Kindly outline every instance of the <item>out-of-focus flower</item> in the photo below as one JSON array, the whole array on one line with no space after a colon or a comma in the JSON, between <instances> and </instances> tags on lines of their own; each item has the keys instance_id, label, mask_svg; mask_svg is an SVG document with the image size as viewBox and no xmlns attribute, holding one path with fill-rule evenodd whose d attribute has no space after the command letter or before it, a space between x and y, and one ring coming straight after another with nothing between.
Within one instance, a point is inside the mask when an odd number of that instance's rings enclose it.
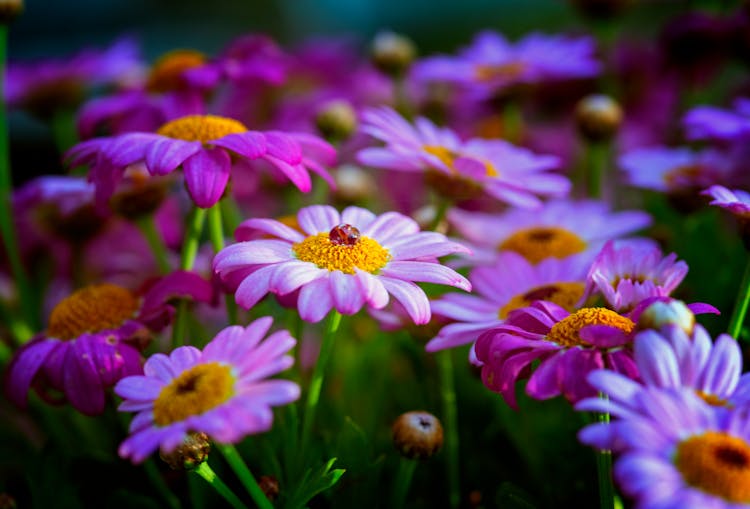
<instances>
[{"instance_id":1,"label":"out-of-focus flower","mask_svg":"<svg viewBox=\"0 0 750 509\"><path fill-rule=\"evenodd\" d=\"M130 39L120 39L104 50L87 49L69 58L42 60L36 62L12 63L8 66L5 99L10 108L22 108L42 118L49 118L56 110L76 107L83 99L85 95L91 88L127 82L140 75L142 68L136 43Z\"/></svg>"},{"instance_id":2,"label":"out-of-focus flower","mask_svg":"<svg viewBox=\"0 0 750 509\"><path fill-rule=\"evenodd\" d=\"M607 398L591 398L582 401L575 407L580 410L607 412L615 419L611 422L591 425L580 431L579 438L582 442L600 449L614 450L620 453L614 468L614 476L623 492L634 499L636 507L727 508L745 507L750 500L750 417L746 406L735 409L719 409L709 404L691 389L643 385L604 370L591 373L588 381Z\"/></svg>"},{"instance_id":3,"label":"out-of-focus flower","mask_svg":"<svg viewBox=\"0 0 750 509\"><path fill-rule=\"evenodd\" d=\"M68 401L80 412L90 415L102 413L105 403L105 391L123 377L139 373L141 369L140 353L150 340L150 331L161 329L169 323L174 309L166 302L173 297L183 296L204 302L212 301L213 293L211 284L195 274L187 272L175 272L153 284L141 296L121 286L107 283L89 286L79 290L59 302L50 315L47 329L21 348L12 359L8 371L6 390L9 399L21 407L25 406L29 388L34 387L41 396L50 401Z\"/></svg>"},{"instance_id":4,"label":"out-of-focus flower","mask_svg":"<svg viewBox=\"0 0 750 509\"><path fill-rule=\"evenodd\" d=\"M683 261L677 261L677 255L673 253L664 257L659 247L623 242L619 246L610 241L602 249L592 264L587 278L588 282L586 292L589 296L599 292L612 308L619 311L629 311L640 302L650 297L669 296L677 287L687 274L689 266Z\"/></svg>"},{"instance_id":5,"label":"out-of-focus flower","mask_svg":"<svg viewBox=\"0 0 750 509\"><path fill-rule=\"evenodd\" d=\"M671 148L667 147L651 147L631 150L618 157L618 164L625 173L628 181L631 185L642 188L671 193L690 192L697 192L714 184L725 184L733 178L734 163L731 158L713 149L694 151L686 147Z\"/></svg>"},{"instance_id":6,"label":"out-of-focus flower","mask_svg":"<svg viewBox=\"0 0 750 509\"><path fill-rule=\"evenodd\" d=\"M376 309L383 308L388 302L390 294L404 306L415 323L424 324L430 320L430 308L426 293L416 285L415 281L450 285L469 291L472 286L463 276L437 262L438 257L468 250L460 244L447 240L444 235L434 232L421 232L415 221L394 211L378 216L363 208L349 207L340 212L329 206L318 205L301 209L297 215L298 230L272 219L249 219L242 223L235 233L239 242L219 251L214 260L214 269L230 287L236 286L236 300L240 306L249 309L268 293L283 295L299 290L297 306L303 320L314 322L321 321L332 308L343 314L353 315L366 304ZM272 239L245 240L259 233L268 234Z\"/></svg>"},{"instance_id":7,"label":"out-of-focus flower","mask_svg":"<svg viewBox=\"0 0 750 509\"><path fill-rule=\"evenodd\" d=\"M585 257L573 256L564 259L548 258L535 265L514 251L499 253L495 265L473 269L469 276L474 294L449 293L431 302L432 313L450 318L456 322L443 327L436 336L426 346L426 351L437 351L474 342L481 333L501 325L513 310L528 306L536 300L550 301L571 312L578 308L584 295L585 279L589 263Z\"/></svg>"},{"instance_id":8,"label":"out-of-focus flower","mask_svg":"<svg viewBox=\"0 0 750 509\"><path fill-rule=\"evenodd\" d=\"M482 364L482 380L488 388L501 394L509 406L516 407L515 384L520 379L529 377L525 392L533 398L542 400L562 395L572 403L596 394L596 390L585 380L588 372L605 367L629 377L637 377L637 369L633 360L630 345L635 324L627 317L605 308L583 308L571 313L551 302L535 301L531 306L512 311L503 325L482 334L474 345L477 358ZM539 364L531 374L533 362L539 360Z\"/></svg>"},{"instance_id":9,"label":"out-of-focus flower","mask_svg":"<svg viewBox=\"0 0 750 509\"><path fill-rule=\"evenodd\" d=\"M750 139L750 98L738 98L733 104L732 109L724 109L712 106L699 106L690 110L683 119L683 123L687 138L691 140L709 140L723 142L736 142Z\"/></svg>"},{"instance_id":10,"label":"out-of-focus flower","mask_svg":"<svg viewBox=\"0 0 750 509\"><path fill-rule=\"evenodd\" d=\"M424 59L414 64L413 75L418 81L432 81L453 83L469 88L480 96L487 96L511 86L519 84L534 84L554 81L595 77L601 72L601 66L595 57L595 40L588 37L572 37L531 33L515 43L511 43L501 34L485 30L475 37L472 45L460 51L458 56L437 56Z\"/></svg>"},{"instance_id":11,"label":"out-of-focus flower","mask_svg":"<svg viewBox=\"0 0 750 509\"><path fill-rule=\"evenodd\" d=\"M449 210L448 217L451 224L471 245L473 256L465 261L474 264L493 263L498 251L515 251L534 264L549 257L562 258L586 252L593 258L607 240L618 238L650 225L651 219L648 213L640 211L629 211L611 212L607 203L591 200L576 201L566 200L552 200L537 210L512 209L500 214L492 214L466 211L456 208Z\"/></svg>"},{"instance_id":12,"label":"out-of-focus flower","mask_svg":"<svg viewBox=\"0 0 750 509\"><path fill-rule=\"evenodd\" d=\"M414 42L402 35L385 31L377 34L372 42L371 55L373 64L381 71L390 76L397 77L402 76L408 69L416 56L417 52Z\"/></svg>"},{"instance_id":13,"label":"out-of-focus flower","mask_svg":"<svg viewBox=\"0 0 750 509\"><path fill-rule=\"evenodd\" d=\"M130 435L119 447L119 455L139 464L158 448L164 453L172 452L193 432L201 432L221 443L237 443L247 435L263 432L271 428L273 419L272 407L289 403L299 398L300 390L297 384L284 380L266 380L271 376L287 369L294 363L293 358L287 354L296 342L286 330L276 332L263 339L272 324L271 317L262 317L246 327L232 326L223 330L202 350L189 346L178 347L169 356L159 353L149 358L144 365L143 375L124 378L115 386L115 392L125 400L119 407L120 411L137 412L130 425Z\"/></svg>"},{"instance_id":14,"label":"out-of-focus flower","mask_svg":"<svg viewBox=\"0 0 750 509\"><path fill-rule=\"evenodd\" d=\"M266 161L292 181L300 190L307 192L312 188L308 169L333 182L323 165L333 164L336 155L333 147L315 136L301 133L266 132L250 131L241 123L233 119L209 115L191 115L167 122L154 133L128 133L113 137L97 138L79 143L65 155L71 165L91 164L90 178L96 186L98 198L107 199L113 194L127 167L142 162L152 175L165 175L182 166L188 191L196 206L210 208L222 197L233 169L247 169L248 163L258 159Z\"/></svg>"},{"instance_id":15,"label":"out-of-focus flower","mask_svg":"<svg viewBox=\"0 0 750 509\"><path fill-rule=\"evenodd\" d=\"M709 196L714 199L709 203L729 211L739 219L744 220L750 220L750 193L737 189L732 190L720 185L714 185L702 192L703 195Z\"/></svg>"},{"instance_id":16,"label":"out-of-focus flower","mask_svg":"<svg viewBox=\"0 0 750 509\"><path fill-rule=\"evenodd\" d=\"M425 181L443 194L456 199L464 199L476 196L482 191L499 200L520 207L533 208L541 205L541 201L536 195L558 197L565 196L570 188L570 181L565 177L548 171L559 166L559 160L553 156L537 155L528 150L500 140L471 139L463 142L454 132L447 128L440 128L425 118L418 118L413 126L391 108L385 107L366 111L363 116L362 131L386 143L386 147L374 147L361 150L358 154L360 163L378 168L425 173Z\"/></svg>"}]
</instances>

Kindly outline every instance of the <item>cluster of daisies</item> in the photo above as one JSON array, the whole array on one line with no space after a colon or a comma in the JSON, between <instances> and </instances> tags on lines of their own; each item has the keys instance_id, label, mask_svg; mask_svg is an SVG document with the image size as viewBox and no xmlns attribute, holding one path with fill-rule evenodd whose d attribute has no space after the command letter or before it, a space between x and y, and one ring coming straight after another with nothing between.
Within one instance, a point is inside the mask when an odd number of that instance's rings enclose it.
<instances>
[{"instance_id":1,"label":"cluster of daisies","mask_svg":"<svg viewBox=\"0 0 750 509\"><path fill-rule=\"evenodd\" d=\"M514 42L487 30L454 54L415 59L410 41L394 34L380 34L369 61L339 41L315 42L287 51L265 36L240 36L214 57L192 50L174 50L150 64L142 60L133 41L123 40L101 53L89 51L68 60L10 64L5 103L48 123L74 112L75 137L58 139L69 174L37 177L13 191L11 206L19 263L3 264L2 304L9 321L5 393L18 407L26 407L31 389L49 404L68 404L85 415L100 415L109 404L135 414L118 454L139 464L157 450L168 454L197 432L226 445L273 427L273 407L294 403L307 388L278 377L294 365L297 338L273 324L292 316L313 324L338 314L376 321L383 333L433 323L424 354L460 347L487 387L516 409L519 389L538 401L561 396L578 409L612 417L580 430L581 443L616 453L614 472L619 488L640 507L737 507L750 503L750 378L743 374L739 338L745 309L735 311L730 332L713 340L694 315L720 312L709 303L676 300L689 266L644 232L659 220L641 208L637 187L668 195L682 212L716 204L738 217L743 241L749 239L750 197L745 168L750 137L750 99L739 97L728 107L703 105L683 112L657 94L681 86L677 74L666 74L665 57L618 59L600 53L593 37L532 34ZM607 70L617 78L637 74L650 84L621 105L605 96L586 97ZM664 125L677 117L681 144L667 144ZM556 107L545 103L549 90L559 90ZM604 153L604 165L581 155Z\"/></svg>"}]
</instances>

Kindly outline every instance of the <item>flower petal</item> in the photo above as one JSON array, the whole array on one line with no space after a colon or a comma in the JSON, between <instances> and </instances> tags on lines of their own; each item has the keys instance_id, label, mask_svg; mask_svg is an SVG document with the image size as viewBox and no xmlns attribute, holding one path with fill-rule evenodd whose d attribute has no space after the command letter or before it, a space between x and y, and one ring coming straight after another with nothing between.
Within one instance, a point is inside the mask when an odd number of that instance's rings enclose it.
<instances>
[{"instance_id":1,"label":"flower petal","mask_svg":"<svg viewBox=\"0 0 750 509\"><path fill-rule=\"evenodd\" d=\"M183 166L187 189L195 204L202 208L209 208L218 202L225 190L230 175L231 159L223 148L201 149L196 154L184 161Z\"/></svg>"}]
</instances>

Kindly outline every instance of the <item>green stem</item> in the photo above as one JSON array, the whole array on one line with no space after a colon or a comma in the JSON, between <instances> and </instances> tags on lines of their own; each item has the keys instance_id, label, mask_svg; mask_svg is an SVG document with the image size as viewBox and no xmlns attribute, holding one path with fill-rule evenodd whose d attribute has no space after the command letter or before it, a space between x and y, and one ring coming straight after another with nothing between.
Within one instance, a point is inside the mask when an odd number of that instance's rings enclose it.
<instances>
[{"instance_id":1,"label":"green stem","mask_svg":"<svg viewBox=\"0 0 750 509\"><path fill-rule=\"evenodd\" d=\"M207 462L203 462L193 471L205 480L235 509L247 509L247 507L221 480L210 467Z\"/></svg>"},{"instance_id":2,"label":"green stem","mask_svg":"<svg viewBox=\"0 0 750 509\"><path fill-rule=\"evenodd\" d=\"M153 486L170 509L180 509L181 505L179 500L169 488L165 482L160 472L153 459L149 458L144 464L145 471Z\"/></svg>"},{"instance_id":3,"label":"green stem","mask_svg":"<svg viewBox=\"0 0 750 509\"><path fill-rule=\"evenodd\" d=\"M437 353L440 373L441 391L445 436L446 463L449 491L449 506L453 509L457 508L460 503L459 464L459 443L458 426L457 403L455 391L454 370L451 349Z\"/></svg>"},{"instance_id":4,"label":"green stem","mask_svg":"<svg viewBox=\"0 0 750 509\"><path fill-rule=\"evenodd\" d=\"M585 169L588 197L596 199L601 198L603 194L602 184L606 175L609 150L608 144L603 142L591 142L586 144L586 160Z\"/></svg>"},{"instance_id":5,"label":"green stem","mask_svg":"<svg viewBox=\"0 0 750 509\"><path fill-rule=\"evenodd\" d=\"M740 339L742 328L750 299L750 261L749 259L740 285L732 314L730 320L728 330L729 334L734 338L738 340Z\"/></svg>"},{"instance_id":6,"label":"green stem","mask_svg":"<svg viewBox=\"0 0 750 509\"><path fill-rule=\"evenodd\" d=\"M615 503L615 496L612 475L612 458L610 450L601 450L596 453L597 461L597 468L600 502L600 509L614 509ZM598 413L595 418L601 423L610 423L610 413ZM608 396L599 392L599 398L607 400Z\"/></svg>"},{"instance_id":7,"label":"green stem","mask_svg":"<svg viewBox=\"0 0 750 509\"><path fill-rule=\"evenodd\" d=\"M523 118L521 109L519 103L513 99L509 99L502 109L502 115L503 137L508 141L515 144L519 144L521 141L523 133Z\"/></svg>"},{"instance_id":8,"label":"green stem","mask_svg":"<svg viewBox=\"0 0 750 509\"><path fill-rule=\"evenodd\" d=\"M21 308L24 318L28 325L25 329L34 330L39 327L37 309L29 281L21 260L16 229L14 224L11 203L12 182L10 165L8 127L5 102L0 99L0 233L10 265L11 272L18 290ZM0 22L0 97L4 97L5 85L5 73L7 54L8 26ZM20 343L27 341L29 337L17 337L16 340Z\"/></svg>"},{"instance_id":9,"label":"green stem","mask_svg":"<svg viewBox=\"0 0 750 509\"><path fill-rule=\"evenodd\" d=\"M75 109L58 109L53 114L51 120L51 127L54 139L60 154L63 154L78 142L78 136L75 123Z\"/></svg>"},{"instance_id":10,"label":"green stem","mask_svg":"<svg viewBox=\"0 0 750 509\"><path fill-rule=\"evenodd\" d=\"M234 446L230 444L216 444L217 448L222 454L258 507L260 509L273 509L273 506L260 487L252 473Z\"/></svg>"},{"instance_id":11,"label":"green stem","mask_svg":"<svg viewBox=\"0 0 750 509\"><path fill-rule=\"evenodd\" d=\"M399 466L394 486L394 490L392 496L392 502L390 507L393 509L400 509L404 506L404 502L406 498L417 463L416 460L405 458L402 457Z\"/></svg>"},{"instance_id":12,"label":"green stem","mask_svg":"<svg viewBox=\"0 0 750 509\"><path fill-rule=\"evenodd\" d=\"M206 210L201 208L195 207L191 215L182 248L181 257L180 269L185 270L192 270L196 258L202 232L206 217ZM182 299L178 305L173 329L172 340L173 348L185 344L185 338L187 330L188 316L188 302Z\"/></svg>"},{"instance_id":13,"label":"green stem","mask_svg":"<svg viewBox=\"0 0 750 509\"><path fill-rule=\"evenodd\" d=\"M320 396L326 368L334 346L335 336L341 321L341 314L334 310L330 314L327 328L321 342L320 351L313 373L308 391L303 419L302 437L301 442L300 453L303 459L310 440L316 410Z\"/></svg>"},{"instance_id":14,"label":"green stem","mask_svg":"<svg viewBox=\"0 0 750 509\"><path fill-rule=\"evenodd\" d=\"M161 274L166 274L170 272L170 267L168 253L168 249L161 234L156 227L154 216L149 214L141 217L136 220L137 225L147 241L156 261Z\"/></svg>"},{"instance_id":15,"label":"green stem","mask_svg":"<svg viewBox=\"0 0 750 509\"><path fill-rule=\"evenodd\" d=\"M435 215L429 229L433 231L437 231L440 225L444 219L451 204L451 201L447 199L439 198L435 206Z\"/></svg>"},{"instance_id":16,"label":"green stem","mask_svg":"<svg viewBox=\"0 0 750 509\"><path fill-rule=\"evenodd\" d=\"M223 249L225 245L224 240L224 236L221 207L218 204L208 209L208 221L209 235L215 254ZM237 323L237 305L232 294L225 294L225 302L229 324L233 324Z\"/></svg>"}]
</instances>

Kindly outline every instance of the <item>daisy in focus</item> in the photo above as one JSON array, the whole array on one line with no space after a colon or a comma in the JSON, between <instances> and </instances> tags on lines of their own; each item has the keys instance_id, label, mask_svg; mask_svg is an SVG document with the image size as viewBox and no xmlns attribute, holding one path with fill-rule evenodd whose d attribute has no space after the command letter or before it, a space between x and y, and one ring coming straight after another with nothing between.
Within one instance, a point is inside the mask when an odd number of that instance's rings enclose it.
<instances>
[{"instance_id":1,"label":"daisy in focus","mask_svg":"<svg viewBox=\"0 0 750 509\"><path fill-rule=\"evenodd\" d=\"M201 432L220 443L237 443L247 435L266 431L271 428L273 420L272 407L291 403L299 397L300 390L297 384L284 380L266 380L271 376L288 369L294 362L288 353L296 342L287 331L282 330L265 337L273 323L271 317L262 317L246 327L232 326L224 329L201 350L190 346L177 347L169 356L159 353L152 356L145 363L142 375L124 378L115 386L115 392L124 399L118 410L125 412L137 412L130 425L130 435L119 447L119 455L136 463L142 462L153 452L159 449L164 453L169 453L183 443L191 432Z\"/></svg>"},{"instance_id":2,"label":"daisy in focus","mask_svg":"<svg viewBox=\"0 0 750 509\"><path fill-rule=\"evenodd\" d=\"M105 391L123 377L141 372L141 352L150 341L152 333L165 327L171 320L174 310L167 302L175 296L188 297L206 303L213 299L213 289L210 283L194 273L177 271L155 283L141 296L123 287L108 283L93 285L78 290L59 302L50 314L48 328L16 352L8 368L6 390L8 398L20 407L26 407L28 389L34 387L41 397L52 403L67 401L80 412L89 415L101 414L105 405Z\"/></svg>"},{"instance_id":3,"label":"daisy in focus","mask_svg":"<svg viewBox=\"0 0 750 509\"><path fill-rule=\"evenodd\" d=\"M457 200L472 198L484 192L496 199L511 205L527 208L538 208L542 203L538 196L551 197L561 197L567 195L571 186L567 178L549 171L559 167L561 161L555 156L540 155L502 140L471 139L463 142L450 128L438 127L426 118L416 118L414 126L389 107L368 110L363 113L362 131L385 143L385 147L370 147L362 150L356 155L360 163L376 168L424 173L426 182L444 196Z\"/></svg>"},{"instance_id":4,"label":"daisy in focus","mask_svg":"<svg viewBox=\"0 0 750 509\"><path fill-rule=\"evenodd\" d=\"M208 115L188 115L168 122L160 127L156 133L133 132L110 137L92 139L78 144L68 151L66 158L70 166L91 165L89 179L96 185L97 199L108 200L115 190L129 166L143 162L151 175L166 175L182 167L187 189L196 206L209 209L220 200L226 189L232 171L247 170L251 161L264 160L304 192L310 191L312 186L309 171L316 173L332 184L333 180L323 166L333 164L336 157L335 149L320 138L306 133L261 132L248 130L241 122L230 118Z\"/></svg>"},{"instance_id":5,"label":"daisy in focus","mask_svg":"<svg viewBox=\"0 0 750 509\"><path fill-rule=\"evenodd\" d=\"M523 256L531 263L538 263L549 257L561 259L574 255L585 254L593 258L606 241L630 234L651 224L651 215L642 211L626 211L612 212L605 202L590 200L575 201L567 200L551 200L537 210L512 209L499 214L471 212L456 208L449 210L447 216L451 226L467 240L473 252L473 257L460 260L473 264L493 263L499 251L513 251Z\"/></svg>"},{"instance_id":6,"label":"daisy in focus","mask_svg":"<svg viewBox=\"0 0 750 509\"><path fill-rule=\"evenodd\" d=\"M443 327L435 338L427 343L426 350L430 352L456 347L473 342L483 332L501 325L513 310L528 306L537 299L553 302L571 313L580 305L584 294L586 276L589 263L584 257L574 256L564 259L548 258L535 265L515 252L507 251L499 254L495 265L474 268L469 276L474 293L469 295L451 292L431 302L432 312L456 321Z\"/></svg>"},{"instance_id":7,"label":"daisy in focus","mask_svg":"<svg viewBox=\"0 0 750 509\"><path fill-rule=\"evenodd\" d=\"M420 232L418 224L410 218L394 211L377 216L368 210L350 206L340 213L331 206L315 205L300 210L296 217L299 230L272 219L248 219L236 231L238 242L217 253L213 263L215 271L229 287L236 287L235 298L240 306L248 310L268 293L283 295L299 290L297 305L301 317L308 322L321 321L332 308L345 315L352 315L367 305L379 310L389 302L389 294L401 303L416 324L425 324L431 319L430 305L425 293L415 282L443 284L470 291L471 285L468 280L453 270L437 262L437 258L459 252L467 253L468 249L437 232ZM263 234L273 237L256 239Z\"/></svg>"}]
</instances>

